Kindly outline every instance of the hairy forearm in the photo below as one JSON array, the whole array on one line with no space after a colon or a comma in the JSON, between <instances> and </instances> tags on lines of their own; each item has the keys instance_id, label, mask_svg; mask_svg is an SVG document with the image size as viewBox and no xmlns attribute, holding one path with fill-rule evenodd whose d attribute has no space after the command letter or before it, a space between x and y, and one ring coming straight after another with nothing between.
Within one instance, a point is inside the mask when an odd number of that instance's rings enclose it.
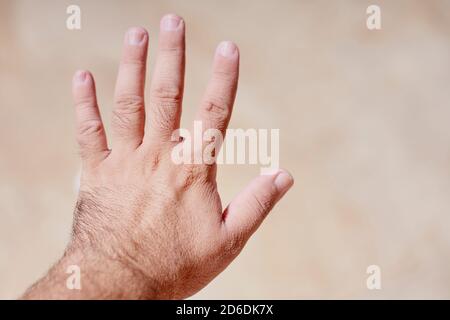
<instances>
[{"instance_id":1,"label":"hairy forearm","mask_svg":"<svg viewBox=\"0 0 450 320\"><path fill-rule=\"evenodd\" d=\"M24 299L147 299L158 298L155 289L150 285L148 280L145 276L123 264L124 262L108 260L93 253L88 253L78 250L68 250L60 260L50 269L46 275L29 288L21 298ZM79 267L80 274L74 274L71 266ZM79 286L73 286L74 277L79 277Z\"/></svg>"}]
</instances>

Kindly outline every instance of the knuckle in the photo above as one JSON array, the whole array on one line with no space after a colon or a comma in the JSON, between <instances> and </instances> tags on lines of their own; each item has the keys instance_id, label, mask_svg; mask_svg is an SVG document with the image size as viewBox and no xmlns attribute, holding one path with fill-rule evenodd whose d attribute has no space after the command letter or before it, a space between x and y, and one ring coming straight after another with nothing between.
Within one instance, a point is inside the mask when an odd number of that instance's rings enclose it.
<instances>
[{"instance_id":1,"label":"knuckle","mask_svg":"<svg viewBox=\"0 0 450 320\"><path fill-rule=\"evenodd\" d=\"M182 97L182 90L180 87L163 83L155 84L155 88L152 88L152 92L151 96L154 103L162 107L172 107L177 106L181 103Z\"/></svg>"},{"instance_id":2,"label":"knuckle","mask_svg":"<svg viewBox=\"0 0 450 320\"><path fill-rule=\"evenodd\" d=\"M115 112L122 115L132 114L143 111L144 105L144 98L141 96L133 94L121 94L117 96L116 95L115 102L117 107L115 108Z\"/></svg>"},{"instance_id":3,"label":"knuckle","mask_svg":"<svg viewBox=\"0 0 450 320\"><path fill-rule=\"evenodd\" d=\"M220 248L220 251L225 253L231 256L235 256L239 254L246 243L246 237L241 233L237 233L229 237L225 240Z\"/></svg>"},{"instance_id":4,"label":"knuckle","mask_svg":"<svg viewBox=\"0 0 450 320\"><path fill-rule=\"evenodd\" d=\"M124 67L139 68L144 68L146 67L146 63L145 59L133 58L131 58L129 57L122 61L122 66Z\"/></svg>"},{"instance_id":5,"label":"knuckle","mask_svg":"<svg viewBox=\"0 0 450 320\"><path fill-rule=\"evenodd\" d=\"M185 190L197 184L205 183L209 180L208 174L203 165L197 165L193 164L191 165L185 165L183 169L180 174L177 174L177 189Z\"/></svg>"},{"instance_id":6,"label":"knuckle","mask_svg":"<svg viewBox=\"0 0 450 320\"><path fill-rule=\"evenodd\" d=\"M206 100L204 104L204 109L210 118L214 119L221 120L226 119L229 115L229 108L223 100L224 99L218 99L211 98Z\"/></svg>"},{"instance_id":7,"label":"knuckle","mask_svg":"<svg viewBox=\"0 0 450 320\"><path fill-rule=\"evenodd\" d=\"M181 104L182 98L182 89L177 86L172 85L160 84L155 84L155 88L152 88L151 98L151 103L153 107L151 109L154 114L151 120L154 123L155 127L166 129L170 129L174 121L179 113L178 109Z\"/></svg>"},{"instance_id":8,"label":"knuckle","mask_svg":"<svg viewBox=\"0 0 450 320\"><path fill-rule=\"evenodd\" d=\"M144 101L143 97L136 95L121 95L117 96L115 100L116 106L113 111L113 116L112 120L115 127L127 129L134 124L136 117L140 117L138 115L144 111Z\"/></svg>"},{"instance_id":9,"label":"knuckle","mask_svg":"<svg viewBox=\"0 0 450 320\"><path fill-rule=\"evenodd\" d=\"M185 49L183 44L176 40L174 40L167 43L159 48L160 53L164 55L166 57L164 58L175 59L182 59L185 53Z\"/></svg>"},{"instance_id":10,"label":"knuckle","mask_svg":"<svg viewBox=\"0 0 450 320\"><path fill-rule=\"evenodd\" d=\"M93 119L89 120L86 120L80 123L78 127L78 133L79 137L82 141L80 142L84 141L84 137L103 134L104 128L101 120L99 119Z\"/></svg>"},{"instance_id":11,"label":"knuckle","mask_svg":"<svg viewBox=\"0 0 450 320\"><path fill-rule=\"evenodd\" d=\"M155 108L153 111L153 117L150 118L151 123L154 127L155 128L159 128L164 130L168 130L173 129L172 127L173 123L173 119L175 119L176 112L172 109L164 108Z\"/></svg>"},{"instance_id":12,"label":"knuckle","mask_svg":"<svg viewBox=\"0 0 450 320\"><path fill-rule=\"evenodd\" d=\"M253 209L262 214L265 214L271 210L275 204L276 198L276 190L273 188L261 194L257 195L254 194L253 197L254 201L252 203Z\"/></svg>"},{"instance_id":13,"label":"knuckle","mask_svg":"<svg viewBox=\"0 0 450 320\"><path fill-rule=\"evenodd\" d=\"M229 86L234 86L234 84L238 76L238 71L232 70L214 70L213 73L213 78L216 80Z\"/></svg>"},{"instance_id":14,"label":"knuckle","mask_svg":"<svg viewBox=\"0 0 450 320\"><path fill-rule=\"evenodd\" d=\"M96 102L95 98L91 97L84 97L86 98L79 99L76 103L76 109L80 110L91 109L95 107L96 106Z\"/></svg>"},{"instance_id":15,"label":"knuckle","mask_svg":"<svg viewBox=\"0 0 450 320\"><path fill-rule=\"evenodd\" d=\"M170 37L163 40L158 47L158 60L161 65L176 65L180 66L184 64L185 56L185 46L184 41L177 37Z\"/></svg>"}]
</instances>

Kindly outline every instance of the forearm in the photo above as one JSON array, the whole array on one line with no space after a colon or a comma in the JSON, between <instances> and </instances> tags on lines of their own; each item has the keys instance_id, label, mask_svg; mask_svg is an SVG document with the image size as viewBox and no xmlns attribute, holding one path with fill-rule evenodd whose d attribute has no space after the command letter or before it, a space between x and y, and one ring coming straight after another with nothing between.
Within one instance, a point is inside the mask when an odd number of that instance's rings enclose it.
<instances>
[{"instance_id":1,"label":"forearm","mask_svg":"<svg viewBox=\"0 0 450 320\"><path fill-rule=\"evenodd\" d=\"M24 299L148 299L157 298L156 292L145 276L123 264L123 262L110 260L93 253L89 253L78 250L68 250L60 260L50 269L46 275L29 288L21 298ZM75 266L79 267L79 275L71 271L71 266ZM79 280L79 287L73 286L74 282ZM78 280L73 278L79 276Z\"/></svg>"}]
</instances>

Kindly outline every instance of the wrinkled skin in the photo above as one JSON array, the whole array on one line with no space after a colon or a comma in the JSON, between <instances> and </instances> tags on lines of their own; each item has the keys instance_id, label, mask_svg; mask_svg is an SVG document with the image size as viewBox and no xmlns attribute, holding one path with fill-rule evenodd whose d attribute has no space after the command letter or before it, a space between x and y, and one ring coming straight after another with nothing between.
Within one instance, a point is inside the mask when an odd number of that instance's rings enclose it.
<instances>
[{"instance_id":1,"label":"wrinkled skin","mask_svg":"<svg viewBox=\"0 0 450 320\"><path fill-rule=\"evenodd\" d=\"M172 132L179 128L184 82L184 21L176 15L166 15L161 22L157 60L151 85L148 104L144 102L144 95L148 34L143 28L132 28L126 33L115 93L112 126L113 147L109 150L103 124L97 104L93 77L88 71L77 71L73 81L78 140L83 165L79 197L74 214L73 236L64 255L47 274L25 293L24 298L144 298L186 298L200 290L222 271L239 253L249 238L275 204L293 184L293 179L284 169L256 178L223 210L216 183L216 164L175 164L170 157L174 146L184 141L171 141ZM204 128L216 128L225 133L230 117L237 88L239 61L239 51L232 42L224 42L219 45L214 58L212 76L195 118L202 121ZM69 265L80 265L82 290L69 290L66 286L66 270Z\"/></svg>"}]
</instances>

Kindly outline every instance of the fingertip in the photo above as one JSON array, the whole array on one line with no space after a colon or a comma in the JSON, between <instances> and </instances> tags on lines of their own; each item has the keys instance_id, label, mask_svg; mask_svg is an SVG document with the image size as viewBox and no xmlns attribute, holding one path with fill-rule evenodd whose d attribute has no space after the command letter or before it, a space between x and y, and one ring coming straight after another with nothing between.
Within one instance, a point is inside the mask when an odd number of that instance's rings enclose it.
<instances>
[{"instance_id":1,"label":"fingertip","mask_svg":"<svg viewBox=\"0 0 450 320\"><path fill-rule=\"evenodd\" d=\"M292 186L294 183L294 179L292 175L287 171L283 169L280 169L276 175L274 182L273 182L278 191L280 195L284 195Z\"/></svg>"},{"instance_id":2,"label":"fingertip","mask_svg":"<svg viewBox=\"0 0 450 320\"><path fill-rule=\"evenodd\" d=\"M125 35L125 43L131 46L138 46L145 45L148 41L148 33L146 29L138 26L139 27L132 27L128 29Z\"/></svg>"},{"instance_id":3,"label":"fingertip","mask_svg":"<svg viewBox=\"0 0 450 320\"><path fill-rule=\"evenodd\" d=\"M163 31L178 31L184 28L184 22L183 18L175 14L171 13L163 16L160 21L160 29Z\"/></svg>"},{"instance_id":4,"label":"fingertip","mask_svg":"<svg viewBox=\"0 0 450 320\"><path fill-rule=\"evenodd\" d=\"M220 42L216 49L216 54L222 57L229 59L234 59L238 58L239 54L239 50L237 45L234 42L230 41L223 41L221 42Z\"/></svg>"},{"instance_id":5,"label":"fingertip","mask_svg":"<svg viewBox=\"0 0 450 320\"><path fill-rule=\"evenodd\" d=\"M280 196L284 195L292 186L294 183L294 179L292 175L287 170L279 168L275 169L269 169L264 170L261 174L261 178L264 179L269 179L271 182L275 187L277 191Z\"/></svg>"},{"instance_id":6,"label":"fingertip","mask_svg":"<svg viewBox=\"0 0 450 320\"><path fill-rule=\"evenodd\" d=\"M276 169L269 171L267 170L252 180L243 191L238 194L225 210L223 214L222 219L231 231L235 234L245 234L249 236L254 232L273 208L281 199L288 190L292 187L294 180L291 174L287 171L283 169Z\"/></svg>"},{"instance_id":7,"label":"fingertip","mask_svg":"<svg viewBox=\"0 0 450 320\"><path fill-rule=\"evenodd\" d=\"M76 85L84 85L88 83L91 80L92 76L90 72L86 70L77 70L74 75L73 78L73 84Z\"/></svg>"},{"instance_id":8,"label":"fingertip","mask_svg":"<svg viewBox=\"0 0 450 320\"><path fill-rule=\"evenodd\" d=\"M234 42L228 41L222 41L217 47L215 52L213 64L213 74L218 74L222 80L224 75L237 84L239 72L239 50L237 46Z\"/></svg>"},{"instance_id":9,"label":"fingertip","mask_svg":"<svg viewBox=\"0 0 450 320\"><path fill-rule=\"evenodd\" d=\"M89 71L85 70L77 70L73 76L72 85L72 93L73 97L76 102L83 99L87 97L95 96L95 87L93 77Z\"/></svg>"},{"instance_id":10,"label":"fingertip","mask_svg":"<svg viewBox=\"0 0 450 320\"><path fill-rule=\"evenodd\" d=\"M133 32L148 35L148 31L144 27L140 26L132 26L134 27L130 27L127 31L127 33Z\"/></svg>"}]
</instances>

